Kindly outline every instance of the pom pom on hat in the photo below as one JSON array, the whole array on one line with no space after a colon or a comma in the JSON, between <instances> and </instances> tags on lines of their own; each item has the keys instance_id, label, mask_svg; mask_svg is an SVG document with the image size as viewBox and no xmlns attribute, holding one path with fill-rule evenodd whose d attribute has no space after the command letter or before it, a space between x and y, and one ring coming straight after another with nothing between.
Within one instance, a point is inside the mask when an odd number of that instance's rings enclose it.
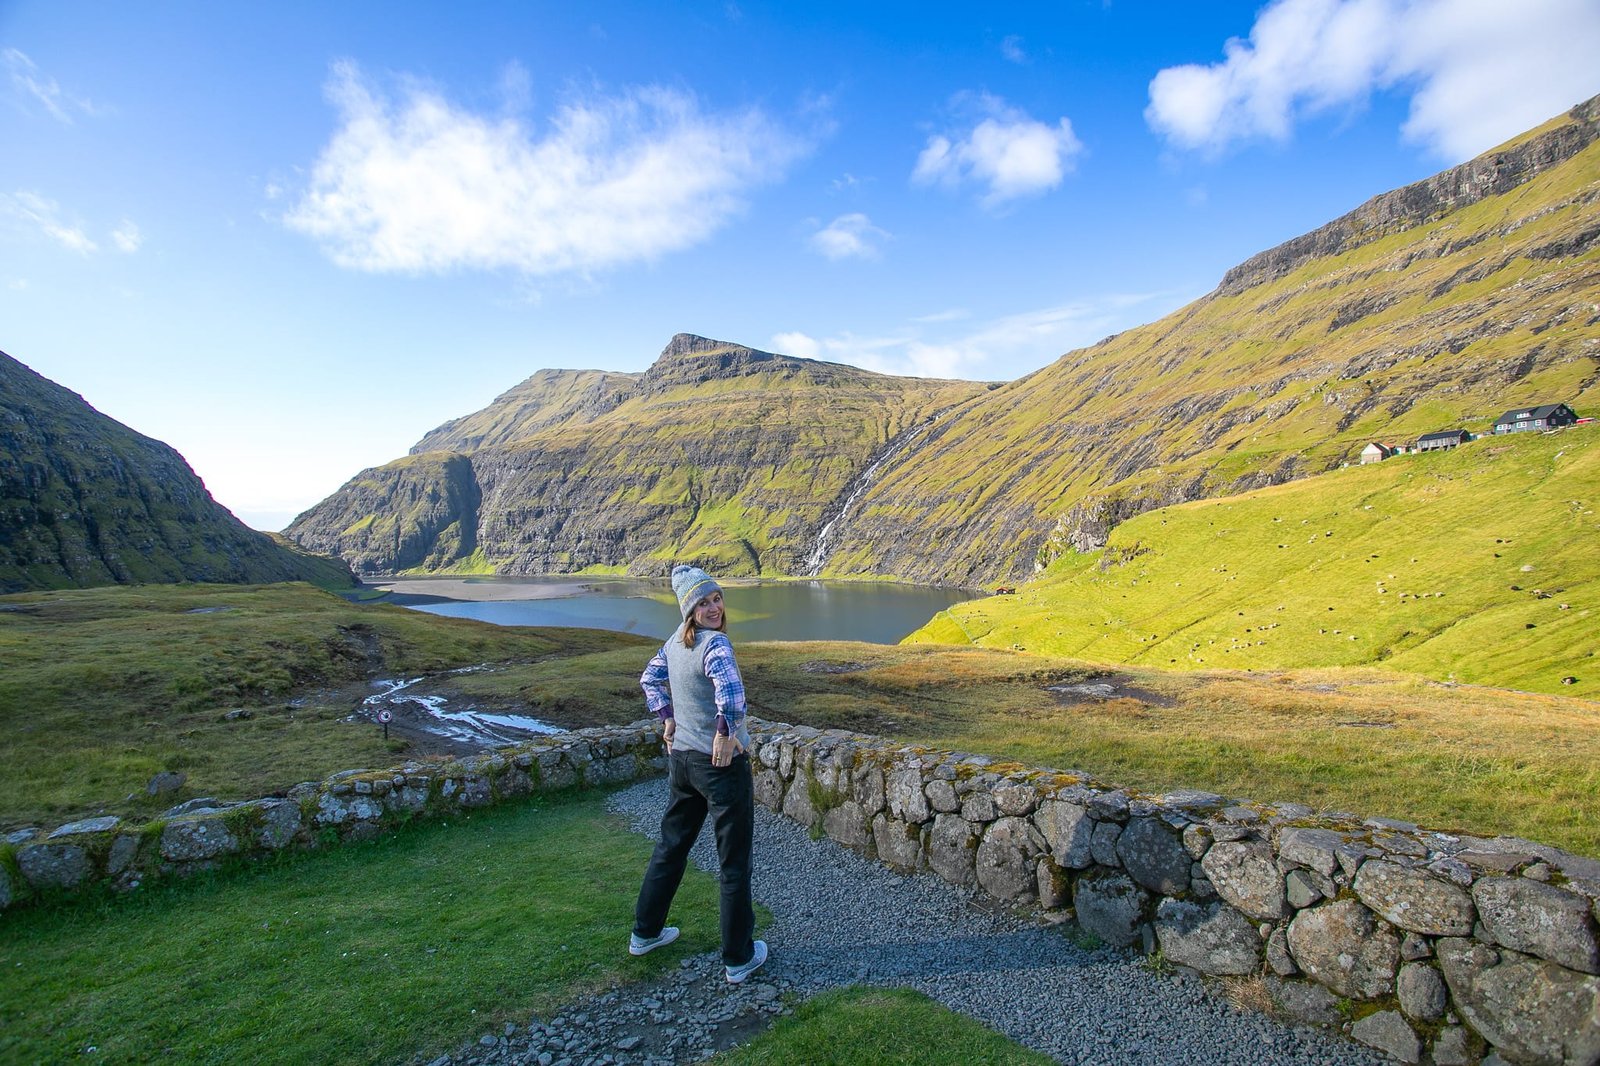
<instances>
[{"instance_id":1,"label":"pom pom on hat","mask_svg":"<svg viewBox=\"0 0 1600 1066\"><path fill-rule=\"evenodd\" d=\"M680 605L681 616L686 620L690 617L696 604L713 593L721 591L721 586L705 571L697 567L680 564L673 568L671 575L671 585Z\"/></svg>"}]
</instances>

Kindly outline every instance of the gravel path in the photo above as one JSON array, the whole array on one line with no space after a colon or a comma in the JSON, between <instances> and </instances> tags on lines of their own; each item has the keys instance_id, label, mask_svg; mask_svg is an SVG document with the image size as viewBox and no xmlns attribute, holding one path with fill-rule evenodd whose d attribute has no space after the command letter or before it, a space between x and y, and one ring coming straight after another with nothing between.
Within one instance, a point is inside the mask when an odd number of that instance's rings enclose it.
<instances>
[{"instance_id":1,"label":"gravel path","mask_svg":"<svg viewBox=\"0 0 1600 1066\"><path fill-rule=\"evenodd\" d=\"M980 905L974 896L931 875L900 875L826 840L812 841L805 829L757 805L755 897L772 911L775 921L761 933L773 953L766 966L744 986L727 986L716 952L684 958L677 970L651 983L622 987L546 1021L492 1035L430 1066L486 1066L491 1063L598 1066L696 1061L749 1038L783 1012L783 995L802 997L850 984L911 987L1063 1063L1102 1066L1377 1066L1386 1059L1321 1031L1286 1026L1255 1012L1236 1009L1194 976L1153 974L1131 951L1078 948L1055 928ZM655 837L666 793L660 778L613 793L606 803L637 831ZM691 856L696 865L714 870L716 863L708 825ZM618 933L620 951L629 930Z\"/></svg>"}]
</instances>

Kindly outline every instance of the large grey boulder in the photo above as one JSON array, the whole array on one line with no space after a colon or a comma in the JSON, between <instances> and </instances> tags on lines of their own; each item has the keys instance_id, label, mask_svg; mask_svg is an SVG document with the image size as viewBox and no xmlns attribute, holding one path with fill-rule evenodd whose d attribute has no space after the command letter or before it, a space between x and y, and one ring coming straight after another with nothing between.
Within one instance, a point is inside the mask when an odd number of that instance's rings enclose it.
<instances>
[{"instance_id":1,"label":"large grey boulder","mask_svg":"<svg viewBox=\"0 0 1600 1066\"><path fill-rule=\"evenodd\" d=\"M1091 852L1094 862L1099 865L1109 867L1120 867L1121 862L1118 856L1116 846L1123 829L1121 824L1109 821L1101 820L1096 825L1091 838Z\"/></svg>"},{"instance_id":2,"label":"large grey boulder","mask_svg":"<svg viewBox=\"0 0 1600 1066\"><path fill-rule=\"evenodd\" d=\"M855 769L852 778L852 786L855 799L861 806L866 816L871 818L883 811L886 806L886 793L885 776L882 768L874 763Z\"/></svg>"},{"instance_id":3,"label":"large grey boulder","mask_svg":"<svg viewBox=\"0 0 1600 1066\"><path fill-rule=\"evenodd\" d=\"M1188 890L1192 861L1179 835L1167 827L1159 818L1151 817L1132 817L1118 839L1116 847L1122 865L1135 880L1145 887L1166 896L1179 896Z\"/></svg>"},{"instance_id":4,"label":"large grey boulder","mask_svg":"<svg viewBox=\"0 0 1600 1066\"><path fill-rule=\"evenodd\" d=\"M20 873L34 889L74 889L89 877L94 870L86 849L75 844L56 844L40 843L25 846L15 853Z\"/></svg>"},{"instance_id":5,"label":"large grey boulder","mask_svg":"<svg viewBox=\"0 0 1600 1066\"><path fill-rule=\"evenodd\" d=\"M935 816L928 843L928 866L946 880L954 885L970 886L976 882L975 856L978 846L978 837L972 825L954 813L942 813Z\"/></svg>"},{"instance_id":6,"label":"large grey boulder","mask_svg":"<svg viewBox=\"0 0 1600 1066\"><path fill-rule=\"evenodd\" d=\"M1490 939L1504 947L1543 958L1580 972L1600 975L1600 949L1597 945L1589 900L1559 888L1523 877L1485 877L1474 884L1473 893L1483 925Z\"/></svg>"},{"instance_id":7,"label":"large grey boulder","mask_svg":"<svg viewBox=\"0 0 1600 1066\"><path fill-rule=\"evenodd\" d=\"M338 826L356 823L374 822L384 814L384 806L381 798L351 794L343 796L325 792L319 795L317 811L313 820L320 826Z\"/></svg>"},{"instance_id":8,"label":"large grey boulder","mask_svg":"<svg viewBox=\"0 0 1600 1066\"><path fill-rule=\"evenodd\" d=\"M961 801L957 795L953 781L940 779L928 782L925 790L932 810L941 813L953 813L960 810Z\"/></svg>"},{"instance_id":9,"label":"large grey boulder","mask_svg":"<svg viewBox=\"0 0 1600 1066\"><path fill-rule=\"evenodd\" d=\"M1085 869L1093 862L1091 843L1095 823L1089 816L1086 806L1058 800L1046 800L1040 804L1033 816L1034 823L1040 831L1054 860L1059 866L1070 869Z\"/></svg>"},{"instance_id":10,"label":"large grey boulder","mask_svg":"<svg viewBox=\"0 0 1600 1066\"><path fill-rule=\"evenodd\" d=\"M103 816L73 822L60 826L47 836L46 840L57 841L76 836L86 836L113 831L120 825L122 820L115 816Z\"/></svg>"},{"instance_id":11,"label":"large grey boulder","mask_svg":"<svg viewBox=\"0 0 1600 1066\"><path fill-rule=\"evenodd\" d=\"M872 827L875 847L880 860L891 866L904 870L916 870L922 857L922 847L920 827L880 814L874 818Z\"/></svg>"},{"instance_id":12,"label":"large grey boulder","mask_svg":"<svg viewBox=\"0 0 1600 1066\"><path fill-rule=\"evenodd\" d=\"M755 801L773 811L781 810L786 783L776 769L761 769L754 774L753 788Z\"/></svg>"},{"instance_id":13,"label":"large grey boulder","mask_svg":"<svg viewBox=\"0 0 1600 1066\"><path fill-rule=\"evenodd\" d=\"M1244 914L1261 921L1274 921L1287 915L1283 874L1278 869L1269 846L1263 841L1242 841L1220 842L1210 846L1201 862L1207 878L1219 896Z\"/></svg>"},{"instance_id":14,"label":"large grey boulder","mask_svg":"<svg viewBox=\"0 0 1600 1066\"><path fill-rule=\"evenodd\" d=\"M1509 950L1499 950L1462 938L1443 938L1437 945L1439 962L1457 1010L1475 1030L1515 1060L1543 1064L1593 1064L1600 1060L1600 977L1576 973L1553 963Z\"/></svg>"},{"instance_id":15,"label":"large grey boulder","mask_svg":"<svg viewBox=\"0 0 1600 1066\"><path fill-rule=\"evenodd\" d=\"M1004 816L989 825L976 852L975 867L978 883L991 895L1000 899L1012 899L1037 892L1037 882L1033 861L1046 850L1043 838L1028 820L1020 816Z\"/></svg>"},{"instance_id":16,"label":"large grey boulder","mask_svg":"<svg viewBox=\"0 0 1600 1066\"><path fill-rule=\"evenodd\" d=\"M867 817L859 804L852 800L846 800L838 806L830 809L823 815L823 830L829 838L847 847L859 850L864 849L871 838Z\"/></svg>"},{"instance_id":17,"label":"large grey boulder","mask_svg":"<svg viewBox=\"0 0 1600 1066\"><path fill-rule=\"evenodd\" d=\"M1448 993L1443 979L1438 970L1426 964L1413 962L1402 965L1397 982L1397 990L1400 1006L1408 1017L1425 1022L1433 1022L1443 1017L1448 1001Z\"/></svg>"},{"instance_id":18,"label":"large grey boulder","mask_svg":"<svg viewBox=\"0 0 1600 1066\"><path fill-rule=\"evenodd\" d=\"M1436 936L1462 936L1471 933L1474 917L1473 901L1463 889L1423 871L1380 860L1369 860L1361 866L1352 887L1365 905L1400 929Z\"/></svg>"},{"instance_id":19,"label":"large grey boulder","mask_svg":"<svg viewBox=\"0 0 1600 1066\"><path fill-rule=\"evenodd\" d=\"M582 779L582 773L565 752L558 748L541 751L535 760L540 788L545 791L553 791L569 788L579 783Z\"/></svg>"},{"instance_id":20,"label":"large grey boulder","mask_svg":"<svg viewBox=\"0 0 1600 1066\"><path fill-rule=\"evenodd\" d=\"M1075 914L1080 925L1107 943L1117 947L1127 947L1141 940L1140 927L1144 921L1150 895L1126 874L1096 869L1077 879L1074 896Z\"/></svg>"},{"instance_id":21,"label":"large grey boulder","mask_svg":"<svg viewBox=\"0 0 1600 1066\"><path fill-rule=\"evenodd\" d=\"M240 842L221 817L202 815L191 815L169 821L161 832L160 853L166 860L174 862L197 862L208 861L240 850Z\"/></svg>"},{"instance_id":22,"label":"large grey boulder","mask_svg":"<svg viewBox=\"0 0 1600 1066\"><path fill-rule=\"evenodd\" d=\"M1186 901L1163 899L1158 906L1154 923L1155 932L1164 955L1172 961L1210 975L1244 975L1256 973L1261 968L1262 942L1256 927L1240 912L1221 902L1206 906Z\"/></svg>"},{"instance_id":23,"label":"large grey boulder","mask_svg":"<svg viewBox=\"0 0 1600 1066\"><path fill-rule=\"evenodd\" d=\"M1299 912L1289 925L1288 940L1294 960L1301 970L1340 995L1356 998L1377 998L1392 991L1399 960L1399 937L1386 925L1378 922L1366 907L1354 900L1341 900Z\"/></svg>"},{"instance_id":24,"label":"large grey boulder","mask_svg":"<svg viewBox=\"0 0 1600 1066\"><path fill-rule=\"evenodd\" d=\"M1422 1042L1416 1033L1397 1011L1378 1011L1358 1021L1351 1028L1351 1037L1358 1042L1382 1051L1399 1062L1413 1064L1421 1062Z\"/></svg>"},{"instance_id":25,"label":"large grey boulder","mask_svg":"<svg viewBox=\"0 0 1600 1066\"><path fill-rule=\"evenodd\" d=\"M255 831L256 843L263 847L278 850L288 846L295 838L301 828L302 814L298 804L290 800L269 799L260 801L255 805L260 811L260 820Z\"/></svg>"},{"instance_id":26,"label":"large grey boulder","mask_svg":"<svg viewBox=\"0 0 1600 1066\"><path fill-rule=\"evenodd\" d=\"M1031 784L1019 782L1010 782L999 785L991 791L1000 815L1015 817L1025 817L1031 814L1037 809L1040 799L1037 788Z\"/></svg>"},{"instance_id":27,"label":"large grey boulder","mask_svg":"<svg viewBox=\"0 0 1600 1066\"><path fill-rule=\"evenodd\" d=\"M813 779L801 772L797 774L793 785L785 792L781 812L787 818L809 829L818 822L819 816L812 799Z\"/></svg>"},{"instance_id":28,"label":"large grey boulder","mask_svg":"<svg viewBox=\"0 0 1600 1066\"><path fill-rule=\"evenodd\" d=\"M894 772L889 776L887 784L887 798L890 814L908 823L920 823L929 819L930 811L920 770L915 767L909 767Z\"/></svg>"},{"instance_id":29,"label":"large grey boulder","mask_svg":"<svg viewBox=\"0 0 1600 1066\"><path fill-rule=\"evenodd\" d=\"M1266 979L1267 989L1275 1005L1288 1016L1303 1023L1315 1025L1336 1026L1342 1023L1343 1017L1339 1010L1339 998L1321 985L1306 981L1288 980L1269 975Z\"/></svg>"},{"instance_id":30,"label":"large grey boulder","mask_svg":"<svg viewBox=\"0 0 1600 1066\"><path fill-rule=\"evenodd\" d=\"M186 775L180 772L162 771L154 775L147 784L146 789L147 795L154 796L180 789L187 780Z\"/></svg>"},{"instance_id":31,"label":"large grey boulder","mask_svg":"<svg viewBox=\"0 0 1600 1066\"><path fill-rule=\"evenodd\" d=\"M1317 871L1327 877L1332 877L1340 868L1339 854L1350 847L1350 842L1344 834L1325 829L1296 827L1284 830L1280 835L1278 845L1279 856L1286 862L1305 866Z\"/></svg>"}]
</instances>

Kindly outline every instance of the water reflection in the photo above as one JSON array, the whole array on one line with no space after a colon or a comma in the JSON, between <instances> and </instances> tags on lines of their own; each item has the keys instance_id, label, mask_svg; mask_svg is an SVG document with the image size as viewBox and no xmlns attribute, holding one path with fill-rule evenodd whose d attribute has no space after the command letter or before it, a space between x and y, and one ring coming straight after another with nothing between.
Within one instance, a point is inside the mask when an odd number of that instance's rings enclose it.
<instances>
[{"instance_id":1,"label":"water reflection","mask_svg":"<svg viewBox=\"0 0 1600 1066\"><path fill-rule=\"evenodd\" d=\"M953 604L972 598L970 591L895 583L809 580L725 585L730 633L736 640L776 641L841 640L894 644ZM440 581L453 597L472 596L480 585L482 598L438 600L416 594L428 587L424 580L404 581L394 601L432 614L475 619L501 625L586 627L612 630L665 639L681 620L667 581L625 579L499 578Z\"/></svg>"}]
</instances>

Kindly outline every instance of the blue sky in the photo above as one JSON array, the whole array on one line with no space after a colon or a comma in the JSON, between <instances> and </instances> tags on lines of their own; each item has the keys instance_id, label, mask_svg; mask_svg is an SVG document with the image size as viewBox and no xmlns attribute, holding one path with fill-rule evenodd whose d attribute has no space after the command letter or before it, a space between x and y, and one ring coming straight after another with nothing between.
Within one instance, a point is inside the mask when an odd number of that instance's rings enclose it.
<instances>
[{"instance_id":1,"label":"blue sky","mask_svg":"<svg viewBox=\"0 0 1600 1066\"><path fill-rule=\"evenodd\" d=\"M1338 216L1367 198L1470 157L1600 91L1600 3L1586 0L1284 0L1279 2L835 3L148 3L0 0L0 349L83 396L101 411L180 450L222 503L256 527L277 529L363 468L396 458L433 426L478 408L543 366L643 371L675 332L686 332L889 372L995 380L1017 378L1106 335L1153 319L1211 290L1229 265Z\"/></svg>"}]
</instances>

